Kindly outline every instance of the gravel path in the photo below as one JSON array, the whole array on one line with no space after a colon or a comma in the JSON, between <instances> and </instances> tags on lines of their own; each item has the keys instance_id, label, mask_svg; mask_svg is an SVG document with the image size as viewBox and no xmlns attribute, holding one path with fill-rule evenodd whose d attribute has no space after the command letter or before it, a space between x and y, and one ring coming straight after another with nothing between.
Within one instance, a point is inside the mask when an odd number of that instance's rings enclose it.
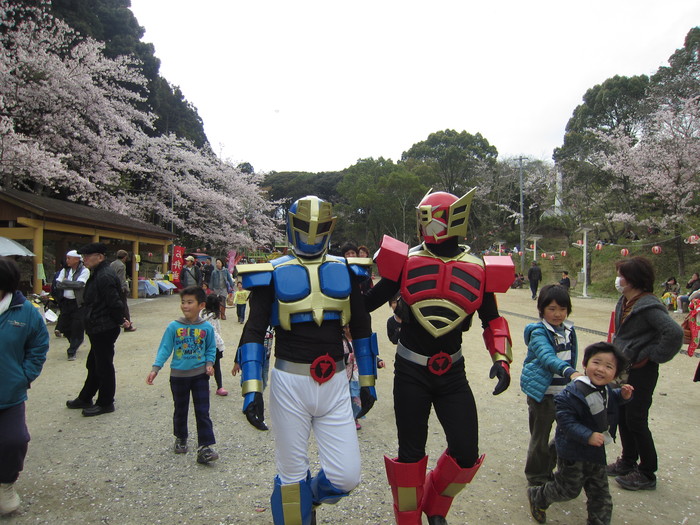
<instances>
[{"instance_id":1,"label":"gravel path","mask_svg":"<svg viewBox=\"0 0 700 525\"><path fill-rule=\"evenodd\" d=\"M193 451L181 456L172 453L172 401L166 372L160 375L152 388L144 383L166 324L180 313L177 296L129 301L137 332L121 334L117 344L117 381L116 412L88 419L65 407L65 400L74 398L84 381L87 339L74 362L66 361L66 340L53 337L44 371L31 390L27 410L32 439L25 467L16 487L24 501L18 514L0 519L0 524L202 524L270 524L269 496L274 472L272 435L254 430L243 418L237 382L225 371L224 384L232 393L227 397L212 396L212 412L220 460L208 466L197 465ZM524 353L522 334L528 316L537 312L527 290L513 290L500 298L501 310L519 314L509 318L515 345L512 388L500 396L491 395L495 383L487 378L490 362L478 329L464 335L469 377L480 409L480 449L487 459L473 482L456 499L449 520L451 524L532 524L527 505L523 469L528 439L526 401L519 388L519 375ZM700 506L697 440L700 408L699 385L691 382L698 359L680 355L662 368L651 418L660 459L659 481L656 492L625 492L610 482L615 505L613 524L700 524ZM363 483L338 505L320 508L319 524L393 524L390 493L383 468L383 454L396 454L396 439L391 402L393 349L385 334L385 322L391 311L385 306L372 315L387 368L379 371L379 400L359 431L363 463ZM600 338L597 332L606 332L612 304L609 300L575 299L572 321L590 331L579 331L581 349ZM548 524L585 523L585 496L553 507L548 512ZM231 315L222 325L228 349L222 362L224 370L231 370L233 353L242 328ZM445 446L442 431L433 415L428 446L431 467ZM618 443L608 448L608 457L614 459L620 450ZM189 425L194 435L193 416Z\"/></svg>"}]
</instances>

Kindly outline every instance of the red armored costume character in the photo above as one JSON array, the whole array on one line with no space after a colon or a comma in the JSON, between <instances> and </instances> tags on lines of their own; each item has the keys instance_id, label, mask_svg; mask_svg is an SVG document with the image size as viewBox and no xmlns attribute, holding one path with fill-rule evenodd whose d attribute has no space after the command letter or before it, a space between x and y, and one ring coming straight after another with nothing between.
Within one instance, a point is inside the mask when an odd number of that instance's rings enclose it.
<instances>
[{"instance_id":1,"label":"red armored costume character","mask_svg":"<svg viewBox=\"0 0 700 525\"><path fill-rule=\"evenodd\" d=\"M366 297L367 308L373 311L400 290L402 303L398 312L403 321L395 362L394 403L399 449L397 458L385 457L387 476L392 489L396 522L400 525L421 525L421 513L426 513L430 525L447 524L446 517L453 499L475 475L484 458L478 451L478 422L476 405L466 377L462 345L462 332L469 329L474 312L478 312L482 324L484 341L493 361L489 377L499 379L493 394L501 394L510 384L511 341L507 321L499 315L494 293L508 291L515 268L510 257L485 257L481 259L469 254L469 248L457 242L465 236L470 206L475 193L474 189L461 198L445 192L428 193L418 205L419 232L424 243L409 250L406 244L386 236L375 260L382 278ZM446 435L447 449L438 460L434 469L426 476L427 458L425 450L431 406L433 407Z\"/></svg>"}]
</instances>

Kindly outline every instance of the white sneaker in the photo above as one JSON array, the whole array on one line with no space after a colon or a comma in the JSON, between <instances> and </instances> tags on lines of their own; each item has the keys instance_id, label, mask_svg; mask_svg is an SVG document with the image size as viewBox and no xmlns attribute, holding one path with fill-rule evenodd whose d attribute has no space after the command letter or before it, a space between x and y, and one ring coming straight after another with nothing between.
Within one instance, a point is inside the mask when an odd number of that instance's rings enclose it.
<instances>
[{"instance_id":1,"label":"white sneaker","mask_svg":"<svg viewBox=\"0 0 700 525\"><path fill-rule=\"evenodd\" d=\"M20 498L14 488L14 483L0 483L0 515L10 514L18 509L20 505Z\"/></svg>"}]
</instances>

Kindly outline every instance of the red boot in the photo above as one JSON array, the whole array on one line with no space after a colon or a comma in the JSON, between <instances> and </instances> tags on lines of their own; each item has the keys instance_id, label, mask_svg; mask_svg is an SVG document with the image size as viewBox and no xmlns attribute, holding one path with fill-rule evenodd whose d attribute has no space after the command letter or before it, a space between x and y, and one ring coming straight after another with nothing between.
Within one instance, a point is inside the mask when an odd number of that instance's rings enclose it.
<instances>
[{"instance_id":1,"label":"red boot","mask_svg":"<svg viewBox=\"0 0 700 525\"><path fill-rule=\"evenodd\" d=\"M388 481L392 491L395 517L397 525L421 525L421 509L420 504L423 497L423 488L428 457L426 456L416 463L402 463L388 457L384 456Z\"/></svg>"},{"instance_id":2,"label":"red boot","mask_svg":"<svg viewBox=\"0 0 700 525\"><path fill-rule=\"evenodd\" d=\"M439 459L435 468L426 477L422 505L423 512L429 517L434 516L440 516L445 517L449 511L453 499L472 479L484 460L484 455L480 456L474 465L469 468L461 468L451 456L445 451Z\"/></svg>"}]
</instances>

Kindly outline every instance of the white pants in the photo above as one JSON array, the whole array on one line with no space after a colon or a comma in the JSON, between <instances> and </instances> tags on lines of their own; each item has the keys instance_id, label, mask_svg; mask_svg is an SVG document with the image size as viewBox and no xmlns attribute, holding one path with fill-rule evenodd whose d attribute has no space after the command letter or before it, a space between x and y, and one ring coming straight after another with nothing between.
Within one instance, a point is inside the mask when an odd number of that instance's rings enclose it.
<instances>
[{"instance_id":1,"label":"white pants","mask_svg":"<svg viewBox=\"0 0 700 525\"><path fill-rule=\"evenodd\" d=\"M313 429L318 448L320 464L327 478L335 488L349 492L360 483L360 450L350 401L348 381L344 373L336 373L332 379L320 385L309 376L289 373L273 368L271 373L270 392L270 414L275 440L275 452L277 473L283 484L295 483L305 479L309 470L308 445L311 429Z\"/></svg>"}]
</instances>

